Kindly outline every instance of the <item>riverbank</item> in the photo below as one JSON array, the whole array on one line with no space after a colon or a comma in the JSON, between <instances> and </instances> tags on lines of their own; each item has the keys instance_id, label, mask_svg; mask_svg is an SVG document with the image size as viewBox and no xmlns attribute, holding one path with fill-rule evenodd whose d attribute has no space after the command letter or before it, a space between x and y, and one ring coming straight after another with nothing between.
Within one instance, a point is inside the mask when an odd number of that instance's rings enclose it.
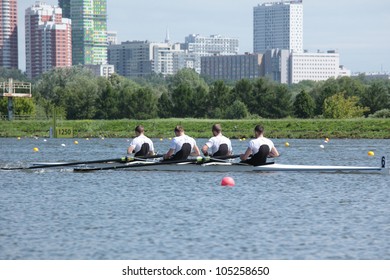
<instances>
[{"instance_id":1,"label":"riverbank","mask_svg":"<svg viewBox=\"0 0 390 280\"><path fill-rule=\"evenodd\" d=\"M210 137L212 124L217 123L222 124L224 134L231 138L248 138L252 136L254 126L260 123L264 125L267 137L274 138L312 139L329 137L330 138L343 138L390 139L390 119L355 119L341 120L313 119L309 120L295 119L291 119L269 120L265 119L249 120L222 120L200 119L154 119L141 121L133 120L91 120L57 121L57 126L66 127L72 127L74 132L74 138L95 138L99 137L114 138L130 138L134 136L134 128L138 123L144 126L148 136L155 138L164 138L173 136L173 127L181 124L190 135L197 138L206 138ZM49 130L53 125L53 121L16 120L18 121L0 121L0 137L49 137Z\"/></svg>"}]
</instances>

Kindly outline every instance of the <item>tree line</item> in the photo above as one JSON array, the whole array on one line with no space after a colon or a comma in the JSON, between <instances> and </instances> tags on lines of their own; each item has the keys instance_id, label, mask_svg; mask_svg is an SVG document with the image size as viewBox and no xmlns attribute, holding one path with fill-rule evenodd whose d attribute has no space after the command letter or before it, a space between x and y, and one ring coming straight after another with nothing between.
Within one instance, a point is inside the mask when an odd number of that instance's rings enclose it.
<instances>
[{"instance_id":1,"label":"tree line","mask_svg":"<svg viewBox=\"0 0 390 280\"><path fill-rule=\"evenodd\" d=\"M292 86L276 83L266 78L245 79L235 82L211 81L189 69L180 70L176 75L168 77L153 75L147 78L129 79L115 74L108 78L96 77L88 70L78 66L69 68L59 68L43 74L38 80L33 81L33 99L16 99L14 105L15 115L30 115L39 118L51 118L54 108L58 116L68 120L85 119L117 119L185 118L206 118L229 119L260 118L276 119L289 117L304 118L338 118L375 117L390 117L390 80L367 80L365 76L353 77L332 78L322 82L305 81ZM20 71L0 68L0 83L11 77L19 81L28 81ZM0 101L0 114L7 114L7 101L3 97Z\"/></svg>"}]
</instances>

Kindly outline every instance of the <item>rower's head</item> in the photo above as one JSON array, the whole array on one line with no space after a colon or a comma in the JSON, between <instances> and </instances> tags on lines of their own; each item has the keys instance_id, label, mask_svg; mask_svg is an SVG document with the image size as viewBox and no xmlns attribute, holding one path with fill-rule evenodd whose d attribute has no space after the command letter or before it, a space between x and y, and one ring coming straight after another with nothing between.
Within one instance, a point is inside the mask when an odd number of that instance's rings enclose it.
<instances>
[{"instance_id":1,"label":"rower's head","mask_svg":"<svg viewBox=\"0 0 390 280\"><path fill-rule=\"evenodd\" d=\"M142 134L144 134L144 127L141 125L139 125L135 127L135 132L136 136L138 136Z\"/></svg>"},{"instance_id":2,"label":"rower's head","mask_svg":"<svg viewBox=\"0 0 390 280\"><path fill-rule=\"evenodd\" d=\"M254 130L256 137L256 138L262 136L264 132L264 127L261 125L257 125Z\"/></svg>"},{"instance_id":3,"label":"rower's head","mask_svg":"<svg viewBox=\"0 0 390 280\"><path fill-rule=\"evenodd\" d=\"M220 124L214 124L212 127L212 132L214 136L216 136L222 132L222 129Z\"/></svg>"},{"instance_id":4,"label":"rower's head","mask_svg":"<svg viewBox=\"0 0 390 280\"><path fill-rule=\"evenodd\" d=\"M180 136L184 134L184 129L183 127L178 125L178 127L177 125L174 129L174 132L176 136Z\"/></svg>"}]
</instances>

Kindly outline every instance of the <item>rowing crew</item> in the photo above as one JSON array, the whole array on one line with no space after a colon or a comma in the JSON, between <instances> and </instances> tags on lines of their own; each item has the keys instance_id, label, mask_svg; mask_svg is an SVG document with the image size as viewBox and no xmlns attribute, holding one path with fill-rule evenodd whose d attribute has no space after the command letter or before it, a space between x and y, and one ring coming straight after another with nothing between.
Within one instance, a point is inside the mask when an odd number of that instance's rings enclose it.
<instances>
[{"instance_id":1,"label":"rowing crew","mask_svg":"<svg viewBox=\"0 0 390 280\"><path fill-rule=\"evenodd\" d=\"M240 154L241 162L256 166L265 164L268 157L278 157L279 154L272 141L264 136L264 127L258 124L254 129L255 139L250 141L244 154ZM200 151L196 143L195 139L185 134L185 132L182 126L176 126L174 129L175 136L172 140L168 152L162 156L164 161L175 160L185 160L190 156L200 156ZM232 155L232 147L230 139L222 135L222 129L220 124L214 124L212 127L212 132L213 136L205 143L201 150L205 156L227 156ZM132 141L127 151L128 154L135 153L136 157L152 155L155 153L153 143L148 137L144 135L144 126L138 125L135 129L136 136Z\"/></svg>"}]
</instances>

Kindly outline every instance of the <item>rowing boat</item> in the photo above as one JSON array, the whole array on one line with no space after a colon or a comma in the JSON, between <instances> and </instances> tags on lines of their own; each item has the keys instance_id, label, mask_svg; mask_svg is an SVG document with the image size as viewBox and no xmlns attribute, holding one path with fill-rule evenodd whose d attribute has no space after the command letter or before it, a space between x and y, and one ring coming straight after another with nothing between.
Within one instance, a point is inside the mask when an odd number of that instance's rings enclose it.
<instances>
[{"instance_id":1,"label":"rowing boat","mask_svg":"<svg viewBox=\"0 0 390 280\"><path fill-rule=\"evenodd\" d=\"M22 167L10 168L4 167L0 170L23 170L66 167L72 167L74 172L90 172L104 170L117 170L122 169L132 171L175 171L198 172L317 172L350 173L369 173L390 174L390 169L385 166L385 157L382 157L381 166L374 167L370 166L322 165L297 165L273 163L273 162L260 166L256 166L224 160L216 158L202 158L174 161L151 161L147 159L136 158L132 161L125 161L121 158L117 159L99 160L79 162L38 163L36 163L29 167ZM94 165L90 165L92 162Z\"/></svg>"},{"instance_id":2,"label":"rowing boat","mask_svg":"<svg viewBox=\"0 0 390 280\"><path fill-rule=\"evenodd\" d=\"M340 172L345 173L345 172L352 173L371 173L390 174L390 169L385 166L385 162L383 157L382 161L382 165L378 167L362 166L338 166L328 165L324 166L318 165L297 165L285 164L271 163L259 166L253 166L241 163L225 162L208 162L199 164L195 161L182 162L176 163L165 162L136 161L128 163L124 165L116 165L108 167L101 167L91 168L85 167L75 168L74 171L78 172L99 171L97 170L122 169L132 171L175 171L198 172L278 172L282 171L295 172L331 172L336 173Z\"/></svg>"}]
</instances>

